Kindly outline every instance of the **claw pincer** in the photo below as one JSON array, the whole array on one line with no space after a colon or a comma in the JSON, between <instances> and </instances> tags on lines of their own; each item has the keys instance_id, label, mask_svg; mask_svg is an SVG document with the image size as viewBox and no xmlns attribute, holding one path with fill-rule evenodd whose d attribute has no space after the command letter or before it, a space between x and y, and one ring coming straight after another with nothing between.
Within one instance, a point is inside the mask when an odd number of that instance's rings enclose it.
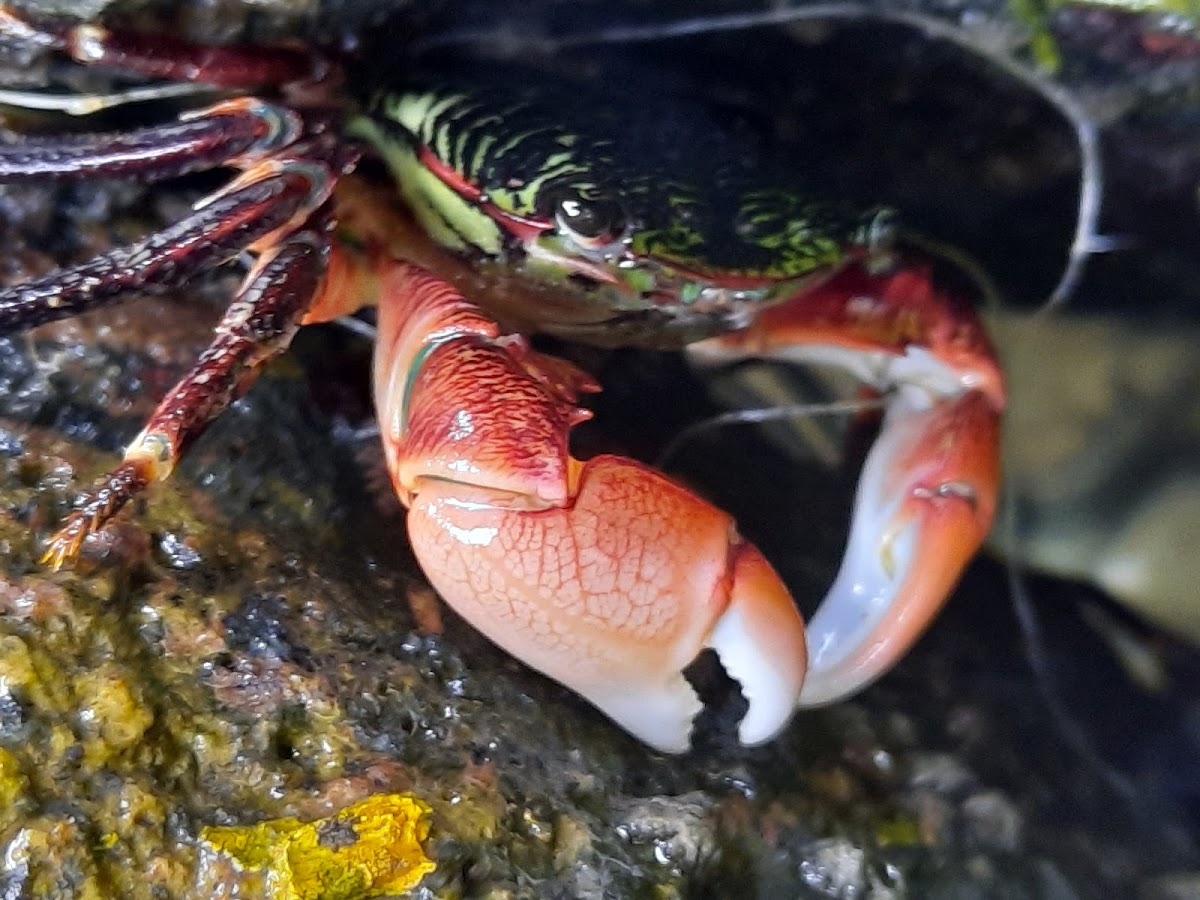
<instances>
[{"instance_id":1,"label":"claw pincer","mask_svg":"<svg viewBox=\"0 0 1200 900\"><path fill-rule=\"evenodd\" d=\"M567 454L568 430L588 415L573 404L578 392L596 389L590 378L558 361L547 361L447 286L413 267L396 264L381 281L375 393L389 466L398 494L409 505L408 528L414 551L434 586L465 619L507 651L575 691L646 743L666 751L684 751L700 701L681 673L705 647L714 649L750 702L739 733L744 743L765 742L787 722L797 702L805 669L804 625L788 592L759 551L738 536L730 517L663 475L632 460L606 455L581 463Z\"/></svg>"},{"instance_id":2,"label":"claw pincer","mask_svg":"<svg viewBox=\"0 0 1200 900\"><path fill-rule=\"evenodd\" d=\"M886 397L886 413L859 479L848 542L837 577L808 625L809 667L800 702L802 708L827 704L855 693L888 671L918 639L949 597L965 567L985 540L993 519L999 479L1000 417L1005 399L1002 374L979 319L969 306L935 287L927 267L919 264L874 276L863 266L851 266L816 289L763 313L749 328L690 347L698 358L711 363L757 356L842 367Z\"/></svg>"}]
</instances>

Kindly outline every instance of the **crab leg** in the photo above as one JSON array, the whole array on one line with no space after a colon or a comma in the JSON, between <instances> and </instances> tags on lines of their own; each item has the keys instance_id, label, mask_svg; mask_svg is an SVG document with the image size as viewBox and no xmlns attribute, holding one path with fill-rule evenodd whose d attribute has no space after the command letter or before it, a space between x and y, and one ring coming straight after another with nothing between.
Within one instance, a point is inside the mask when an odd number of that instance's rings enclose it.
<instances>
[{"instance_id":1,"label":"crab leg","mask_svg":"<svg viewBox=\"0 0 1200 900\"><path fill-rule=\"evenodd\" d=\"M0 5L0 36L67 54L80 63L103 65L155 78L200 82L223 88L242 89L319 80L325 75L325 67L315 55L278 47L266 53L260 48L247 48L198 45L161 35L142 35L110 30L96 24L81 24L70 20L18 13L7 5Z\"/></svg>"},{"instance_id":2,"label":"crab leg","mask_svg":"<svg viewBox=\"0 0 1200 900\"><path fill-rule=\"evenodd\" d=\"M307 229L292 234L260 256L215 330L215 337L194 366L161 401L142 431L126 449L122 463L95 483L86 499L70 514L46 548L43 560L57 568L78 554L84 538L96 531L151 482L168 477L184 452L213 420L251 383L266 362L286 349L312 299L317 295L329 251L330 236L327 228Z\"/></svg>"},{"instance_id":3,"label":"crab leg","mask_svg":"<svg viewBox=\"0 0 1200 900\"><path fill-rule=\"evenodd\" d=\"M0 146L0 181L6 182L29 178L86 180L109 177L136 177L143 182L156 181L235 162L244 165L281 149L299 138L303 127L299 115L281 106L249 98L237 98L182 115L178 121L114 134L64 135L29 138Z\"/></svg>"},{"instance_id":4,"label":"crab leg","mask_svg":"<svg viewBox=\"0 0 1200 900\"><path fill-rule=\"evenodd\" d=\"M41 277L0 289L0 336L68 317L127 297L137 290L166 290L180 286L199 271L224 262L245 249L268 246L281 235L299 227L330 194L337 172L328 165L300 157L283 157L259 162L228 186L201 201L192 215L131 246L118 248L76 266L52 271Z\"/></svg>"},{"instance_id":5,"label":"crab leg","mask_svg":"<svg viewBox=\"0 0 1200 900\"><path fill-rule=\"evenodd\" d=\"M853 693L886 672L921 634L948 597L965 566L985 538L992 520L999 477L999 419L1004 403L1003 384L996 358L974 312L936 290L920 267L874 277L860 267L850 267L816 291L766 312L748 329L690 347L701 361L722 362L753 356L841 366L889 397L880 433L864 465L855 502L848 545L839 574L808 626L809 669L800 699L801 706L823 705Z\"/></svg>"},{"instance_id":6,"label":"crab leg","mask_svg":"<svg viewBox=\"0 0 1200 900\"><path fill-rule=\"evenodd\" d=\"M568 431L590 414L574 405L578 394L599 389L588 376L564 362L535 352L518 335L502 334L496 322L446 284L414 266L389 260L363 267L335 257L326 290L309 319L329 319L370 301L379 303L375 375L376 402L388 465L398 497L409 507L407 527L414 552L434 587L467 621L510 653L580 694L637 737L662 751L684 751L700 701L681 673L705 647L713 649L750 703L738 734L745 744L771 738L790 718L804 676L804 627L789 593L758 550L738 536L732 519L660 473L629 459L605 455L581 463L567 453Z\"/></svg>"}]
</instances>

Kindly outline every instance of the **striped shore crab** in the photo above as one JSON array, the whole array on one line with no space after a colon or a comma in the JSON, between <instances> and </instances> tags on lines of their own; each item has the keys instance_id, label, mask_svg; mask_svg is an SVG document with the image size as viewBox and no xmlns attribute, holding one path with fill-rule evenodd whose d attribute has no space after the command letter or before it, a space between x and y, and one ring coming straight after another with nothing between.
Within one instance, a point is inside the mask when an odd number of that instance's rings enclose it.
<instances>
[{"instance_id":1,"label":"striped shore crab","mask_svg":"<svg viewBox=\"0 0 1200 900\"><path fill-rule=\"evenodd\" d=\"M36 138L0 148L0 179L124 177L153 180L220 166L241 172L179 222L135 245L0 291L0 332L10 333L101 306L150 285L171 286L247 250L256 258L197 365L168 393L114 470L100 480L48 544L46 562L62 566L146 484L168 476L183 453L301 326L376 306L375 398L389 474L407 513L408 538L431 584L469 622L510 653L580 694L636 737L663 751L684 751L700 702L682 672L704 648L712 649L750 702L738 735L748 745L771 739L798 708L834 702L878 678L903 654L934 616L991 525L998 477L998 424L1005 397L998 364L973 310L933 282L928 261L898 240L888 210L849 213L790 189L787 171L748 155L714 124L702 146L681 146L651 100L619 115L586 88L554 89L509 68L379 75L348 114L325 101L331 64L295 51L200 47L0 9L0 35L145 76L206 83L231 95L165 124L83 138ZM570 429L589 416L577 398L600 387L575 365L536 351L524 335L533 331L596 344L683 347L712 361L756 356L843 366L887 403L880 432L862 470L843 567L807 629L779 576L722 512L647 465L616 455L576 461L567 449ZM403 197L403 209L351 173L366 153L382 160Z\"/></svg>"}]
</instances>

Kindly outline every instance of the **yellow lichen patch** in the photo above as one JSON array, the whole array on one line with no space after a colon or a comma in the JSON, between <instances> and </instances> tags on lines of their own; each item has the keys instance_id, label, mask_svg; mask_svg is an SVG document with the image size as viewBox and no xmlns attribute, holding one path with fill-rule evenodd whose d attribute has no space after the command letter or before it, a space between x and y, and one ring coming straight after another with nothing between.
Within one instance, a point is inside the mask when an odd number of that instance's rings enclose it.
<instances>
[{"instance_id":1,"label":"yellow lichen patch","mask_svg":"<svg viewBox=\"0 0 1200 900\"><path fill-rule=\"evenodd\" d=\"M409 794L376 795L346 807L335 815L306 824L290 817L244 827L211 827L203 829L200 837L216 850L235 859L244 869L264 872L271 900L355 900L399 893L416 886L436 866L425 855L420 844L428 837L430 807Z\"/></svg>"}]
</instances>

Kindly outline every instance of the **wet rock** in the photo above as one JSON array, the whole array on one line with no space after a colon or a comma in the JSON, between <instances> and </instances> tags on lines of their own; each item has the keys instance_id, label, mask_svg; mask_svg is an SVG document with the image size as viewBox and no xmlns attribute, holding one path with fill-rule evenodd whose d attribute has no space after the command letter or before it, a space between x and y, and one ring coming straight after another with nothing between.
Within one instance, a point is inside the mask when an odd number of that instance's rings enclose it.
<instances>
[{"instance_id":1,"label":"wet rock","mask_svg":"<svg viewBox=\"0 0 1200 900\"><path fill-rule=\"evenodd\" d=\"M967 798L962 805L962 813L969 840L977 846L983 847L993 852L1010 853L1019 849L1022 839L1023 819L1010 798L997 791L982 791Z\"/></svg>"},{"instance_id":2,"label":"wet rock","mask_svg":"<svg viewBox=\"0 0 1200 900\"><path fill-rule=\"evenodd\" d=\"M801 874L805 885L820 895L830 897L849 897L862 896L867 888L866 856L862 848L846 840L829 839L816 842L808 848L809 860L801 865Z\"/></svg>"},{"instance_id":3,"label":"wet rock","mask_svg":"<svg viewBox=\"0 0 1200 900\"><path fill-rule=\"evenodd\" d=\"M675 797L653 797L634 802L617 811L618 822L616 829L619 836L634 845L652 845L656 862L680 870L694 869L698 863L717 852L718 844L712 812L714 804L711 798L699 792Z\"/></svg>"},{"instance_id":4,"label":"wet rock","mask_svg":"<svg viewBox=\"0 0 1200 900\"><path fill-rule=\"evenodd\" d=\"M910 759L910 774L908 780L910 786L917 789L925 789L937 794L957 794L978 781L976 776L966 767L961 759L949 754L914 753Z\"/></svg>"},{"instance_id":5,"label":"wet rock","mask_svg":"<svg viewBox=\"0 0 1200 900\"><path fill-rule=\"evenodd\" d=\"M291 611L284 596L251 594L232 612L223 618L226 643L233 651L242 650L253 656L263 656L295 663L303 667L311 665L311 655L307 648L295 645L289 638L289 629L286 621Z\"/></svg>"}]
</instances>

